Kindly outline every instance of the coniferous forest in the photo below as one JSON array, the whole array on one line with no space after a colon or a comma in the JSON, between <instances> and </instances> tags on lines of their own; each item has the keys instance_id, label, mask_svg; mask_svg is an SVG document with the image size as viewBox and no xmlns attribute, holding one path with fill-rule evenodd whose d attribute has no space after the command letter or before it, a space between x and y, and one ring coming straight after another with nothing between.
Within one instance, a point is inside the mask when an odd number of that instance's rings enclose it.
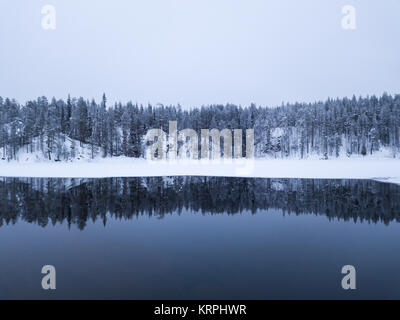
<instances>
[{"instance_id":1,"label":"coniferous forest","mask_svg":"<svg viewBox=\"0 0 400 320\"><path fill-rule=\"evenodd\" d=\"M245 107L232 104L203 106L186 110L180 106L150 105L139 105L131 102L109 105L105 94L100 103L79 98L68 97L65 101L43 97L21 104L9 98L0 98L0 152L3 161L18 159L17 154L22 151L26 153L41 153L44 159L59 161L74 159L78 147L85 147L92 158L124 156L129 157L144 157L145 148L144 139L147 130L160 127L168 134L168 121L178 121L178 130L186 128L194 129L200 135L200 129L255 129L255 157L289 158L293 157L301 159L314 156L324 159L356 155L367 156L386 149L391 156L396 157L400 150L400 95L390 95L386 93L379 97L373 96L356 98L330 99L324 102L284 104L271 108L252 105Z\"/></svg>"}]
</instances>

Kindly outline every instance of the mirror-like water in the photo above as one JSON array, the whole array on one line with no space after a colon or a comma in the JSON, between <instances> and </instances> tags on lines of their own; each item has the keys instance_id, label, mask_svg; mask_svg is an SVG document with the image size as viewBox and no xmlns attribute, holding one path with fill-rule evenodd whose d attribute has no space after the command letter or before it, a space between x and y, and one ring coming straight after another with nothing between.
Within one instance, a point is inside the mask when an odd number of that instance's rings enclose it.
<instances>
[{"instance_id":1,"label":"mirror-like water","mask_svg":"<svg viewBox=\"0 0 400 320\"><path fill-rule=\"evenodd\" d=\"M202 299L337 298L400 298L400 224L400 186L365 180L261 179L247 178L194 177L151 177L147 178L65 179L0 178L0 298L36 298ZM48 264L55 266L57 273L57 290L47 292L41 288L41 267ZM341 267L350 264L357 269L357 290L343 290L341 286Z\"/></svg>"}]
</instances>

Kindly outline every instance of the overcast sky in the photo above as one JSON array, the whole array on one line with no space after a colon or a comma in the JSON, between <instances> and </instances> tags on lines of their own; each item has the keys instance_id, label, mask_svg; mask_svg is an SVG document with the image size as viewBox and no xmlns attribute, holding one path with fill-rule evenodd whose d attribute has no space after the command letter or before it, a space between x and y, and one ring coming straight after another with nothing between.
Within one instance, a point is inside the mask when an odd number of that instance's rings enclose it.
<instances>
[{"instance_id":1,"label":"overcast sky","mask_svg":"<svg viewBox=\"0 0 400 320\"><path fill-rule=\"evenodd\" d=\"M328 0L113 0L0 0L0 95L15 98L20 102L43 95L50 97L64 98L69 94L99 100L105 91L110 101L175 104L180 103L185 107L228 102L245 105L254 102L259 105L275 106L285 102L303 101L309 102L330 97L390 93L400 93L400 0ZM344 30L341 25L343 5L355 5L358 27L354 30ZM56 12L56 30L43 30L41 8L48 4L54 5Z\"/></svg>"}]
</instances>

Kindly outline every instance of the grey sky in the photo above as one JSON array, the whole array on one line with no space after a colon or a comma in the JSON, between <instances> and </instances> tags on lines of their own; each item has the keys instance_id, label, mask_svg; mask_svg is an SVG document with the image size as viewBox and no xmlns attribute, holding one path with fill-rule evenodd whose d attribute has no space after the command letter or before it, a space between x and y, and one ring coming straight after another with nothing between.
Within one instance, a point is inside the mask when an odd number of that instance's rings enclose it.
<instances>
[{"instance_id":1,"label":"grey sky","mask_svg":"<svg viewBox=\"0 0 400 320\"><path fill-rule=\"evenodd\" d=\"M309 102L330 97L390 93L400 93L400 0L328 0L143 0L139 1L117 0L17 0L1 0L0 5L0 95L15 98L21 102L43 95L64 98L69 94L99 100L105 91L110 101L175 104L180 103L187 108L204 104L230 102L245 105L254 102L259 105L275 106L283 102L305 101ZM47 4L55 5L57 15L57 28L53 31L41 29L41 7ZM342 7L349 4L357 8L357 30L346 30L341 27Z\"/></svg>"}]
</instances>

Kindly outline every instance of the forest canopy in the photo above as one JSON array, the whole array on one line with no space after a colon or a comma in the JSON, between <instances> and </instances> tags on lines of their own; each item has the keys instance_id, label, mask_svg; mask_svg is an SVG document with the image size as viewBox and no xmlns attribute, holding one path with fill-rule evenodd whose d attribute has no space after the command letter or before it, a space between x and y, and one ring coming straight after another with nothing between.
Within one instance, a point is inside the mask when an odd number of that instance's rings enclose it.
<instances>
[{"instance_id":1,"label":"forest canopy","mask_svg":"<svg viewBox=\"0 0 400 320\"><path fill-rule=\"evenodd\" d=\"M0 97L0 148L3 161L16 159L17 152L22 148L27 153L41 152L47 159L59 161L73 159L75 155L76 144L87 146L92 158L121 156L132 157L144 157L145 148L144 137L149 129L158 128L168 131L169 121L178 121L178 131L189 127L200 134L200 129L255 129L255 157L286 158L290 157L305 158L315 155L324 159L344 156L373 154L384 149L389 151L394 158L400 150L400 95L390 95L386 93L379 97L374 96L330 99L323 102L286 104L272 108L256 106L255 104L245 107L232 104L220 105L216 104L185 110L179 105L141 105L132 103L108 105L104 94L101 102L68 96L66 100L42 97L20 104L12 99Z\"/></svg>"}]
</instances>

